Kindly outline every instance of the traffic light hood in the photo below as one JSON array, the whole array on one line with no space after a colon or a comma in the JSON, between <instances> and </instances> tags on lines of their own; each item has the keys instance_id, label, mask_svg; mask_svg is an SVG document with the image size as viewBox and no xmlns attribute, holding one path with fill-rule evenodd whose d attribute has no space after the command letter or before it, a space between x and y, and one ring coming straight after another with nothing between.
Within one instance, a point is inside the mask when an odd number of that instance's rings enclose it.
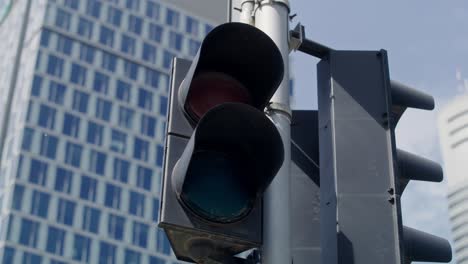
<instances>
[{"instance_id":1,"label":"traffic light hood","mask_svg":"<svg viewBox=\"0 0 468 264\"><path fill-rule=\"evenodd\" d=\"M226 23L215 28L208 34L201 44L200 48L179 90L179 100L184 109L185 114L190 118L194 127L202 116L210 109L217 105L227 102L239 102L248 104L260 110L264 109L282 81L284 74L284 65L281 52L271 38L262 31L250 25L242 23Z\"/></svg>"},{"instance_id":2,"label":"traffic light hood","mask_svg":"<svg viewBox=\"0 0 468 264\"><path fill-rule=\"evenodd\" d=\"M173 173L173 187L176 191L179 199L189 209L197 215L212 222L225 223L240 220L248 214L256 201L260 197L271 182L284 161L284 151L281 137L277 129L271 121L265 116L263 112L245 104L235 103L226 103L211 109L200 121L181 157L174 168Z\"/></svg>"}]
</instances>

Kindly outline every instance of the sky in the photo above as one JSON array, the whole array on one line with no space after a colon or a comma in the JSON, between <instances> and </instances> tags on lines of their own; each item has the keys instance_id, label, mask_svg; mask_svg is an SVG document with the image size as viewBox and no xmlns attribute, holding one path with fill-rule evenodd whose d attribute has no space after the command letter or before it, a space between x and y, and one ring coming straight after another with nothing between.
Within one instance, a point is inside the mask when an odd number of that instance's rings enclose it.
<instances>
[{"instance_id":1,"label":"sky","mask_svg":"<svg viewBox=\"0 0 468 264\"><path fill-rule=\"evenodd\" d=\"M397 147L433 160L443 164L439 143L437 127L437 117L438 111L460 93L456 76L457 69L468 78L468 1L464 0L441 1L437 0L417 0L409 1L399 0L387 1L365 0L342 1L330 0L291 0L291 14L297 14L292 23L294 25L299 22L305 26L307 38L336 49L349 50L376 50L385 49L388 53L391 78L430 94L435 97L436 109L432 111L409 109L399 122L396 133ZM402 197L402 211L404 224L420 230L451 239L446 197L447 193L446 185L447 175L442 183L410 182ZM317 109L316 65L319 60L296 51L292 56L292 75L295 80L294 109Z\"/></svg>"}]
</instances>

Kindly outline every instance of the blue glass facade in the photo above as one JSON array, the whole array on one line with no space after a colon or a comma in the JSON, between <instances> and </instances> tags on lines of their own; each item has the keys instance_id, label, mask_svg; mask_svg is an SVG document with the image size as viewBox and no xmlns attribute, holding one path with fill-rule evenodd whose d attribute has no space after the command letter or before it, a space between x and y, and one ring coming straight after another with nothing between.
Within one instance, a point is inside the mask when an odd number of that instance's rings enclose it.
<instances>
[{"instance_id":1,"label":"blue glass facade","mask_svg":"<svg viewBox=\"0 0 468 264\"><path fill-rule=\"evenodd\" d=\"M43 5L44 13L33 11L30 16L41 14L42 23L37 38L37 46L32 54L34 68L24 89L27 96L20 112L22 119L15 131L9 131L2 159L0 233L0 263L66 263L77 262L100 263L148 263L153 264L176 263L165 235L157 226L164 136L165 132L171 60L175 55L187 58L194 56L204 35L212 28L211 23L193 16L167 3L155 0L39 0ZM6 167L6 163L15 165Z\"/></svg>"}]
</instances>

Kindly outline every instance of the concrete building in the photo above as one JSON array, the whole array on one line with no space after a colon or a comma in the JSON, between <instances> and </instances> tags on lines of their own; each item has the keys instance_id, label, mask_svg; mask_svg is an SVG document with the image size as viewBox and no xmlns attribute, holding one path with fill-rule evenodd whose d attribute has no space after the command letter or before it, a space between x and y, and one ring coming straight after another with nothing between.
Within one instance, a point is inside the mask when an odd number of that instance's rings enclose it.
<instances>
[{"instance_id":1,"label":"concrete building","mask_svg":"<svg viewBox=\"0 0 468 264\"><path fill-rule=\"evenodd\" d=\"M176 263L165 235L157 226L162 158L171 63L173 56L188 58L194 56L204 35L226 18L226 2L217 0L201 0L193 1L171 0L2 0L0 6L0 137L0 263L136 263L151 264Z\"/></svg>"},{"instance_id":2,"label":"concrete building","mask_svg":"<svg viewBox=\"0 0 468 264\"><path fill-rule=\"evenodd\" d=\"M452 225L452 231L455 254L458 264L464 264L468 263L468 93L458 97L447 105L440 113L438 122L440 138L445 168L445 174L448 180L448 196L450 220Z\"/></svg>"}]
</instances>

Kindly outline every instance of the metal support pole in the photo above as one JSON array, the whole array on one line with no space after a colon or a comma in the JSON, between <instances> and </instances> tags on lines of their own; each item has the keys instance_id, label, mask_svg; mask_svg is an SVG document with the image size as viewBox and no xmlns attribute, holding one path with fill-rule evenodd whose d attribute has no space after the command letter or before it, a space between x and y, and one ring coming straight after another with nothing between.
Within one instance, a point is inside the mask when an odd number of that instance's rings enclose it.
<instances>
[{"instance_id":1,"label":"metal support pole","mask_svg":"<svg viewBox=\"0 0 468 264\"><path fill-rule=\"evenodd\" d=\"M290 188L290 160L291 156L290 145L290 127L291 121L290 98L289 75L289 0L259 0L255 9L255 26L268 34L277 45L282 53L284 64L284 78L278 90L272 98L268 111L269 115L277 127L282 137L284 145L284 162L282 167L264 195L264 205L262 263L267 264L286 264L291 263L290 206L291 197Z\"/></svg>"}]
</instances>

